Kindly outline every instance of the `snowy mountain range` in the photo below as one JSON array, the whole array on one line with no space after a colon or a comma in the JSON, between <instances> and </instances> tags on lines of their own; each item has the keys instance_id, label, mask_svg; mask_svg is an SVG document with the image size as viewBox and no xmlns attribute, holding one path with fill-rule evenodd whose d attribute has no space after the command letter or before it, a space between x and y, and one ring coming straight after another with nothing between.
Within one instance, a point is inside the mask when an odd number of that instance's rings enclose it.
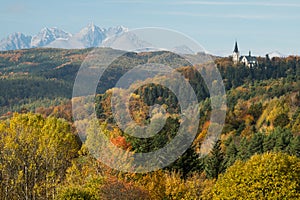
<instances>
[{"instance_id":1,"label":"snowy mountain range","mask_svg":"<svg viewBox=\"0 0 300 200\"><path fill-rule=\"evenodd\" d=\"M30 36L24 34L19 32L11 34L5 38L0 41L0 51L23 49L42 47L46 47L68 49L77 49L95 47L110 47L115 49L128 50L133 50L137 52L149 51L166 50L164 49L158 49L153 46L149 42L141 40L138 36L131 32L130 32L128 28L121 26L112 27L108 28L101 28L91 23L85 27L81 29L78 33L72 34L63 30L59 29L55 27L51 28L46 27L40 30L36 35ZM188 47L183 45L172 47L171 51L181 54L194 54L199 52L195 52ZM271 59L274 57L285 57L287 56L277 51L275 51L268 54ZM222 53L225 57L226 53Z\"/></svg>"},{"instance_id":2,"label":"snowy mountain range","mask_svg":"<svg viewBox=\"0 0 300 200\"><path fill-rule=\"evenodd\" d=\"M23 49L42 47L46 47L68 49L77 49L95 47L110 47L115 49L126 50L132 50L138 52L145 51L149 51L166 50L164 49L159 49L155 48L155 45L143 40L139 36L134 33L129 31L129 29L122 26L119 26L107 28L101 28L91 23L85 27L81 29L78 33L72 34L63 30L59 29L55 27L51 28L44 28L40 30L40 32L33 36L27 36L22 33L14 33L5 38L0 41L0 51ZM181 44L178 46L171 47L172 51L181 54L193 54L198 53L193 51L185 45Z\"/></svg>"},{"instance_id":3,"label":"snowy mountain range","mask_svg":"<svg viewBox=\"0 0 300 200\"><path fill-rule=\"evenodd\" d=\"M110 40L111 38L115 38L123 33L128 31L128 29L124 27L120 26L115 27L111 27L107 29L99 27L91 23L75 34L70 33L55 27L51 28L44 28L40 30L40 32L33 36L28 36L22 33L14 33L5 38L0 41L0 50L4 51L7 50L11 50L31 48L42 47L65 48L65 49L78 48L84 48L104 46L104 41Z\"/></svg>"}]
</instances>

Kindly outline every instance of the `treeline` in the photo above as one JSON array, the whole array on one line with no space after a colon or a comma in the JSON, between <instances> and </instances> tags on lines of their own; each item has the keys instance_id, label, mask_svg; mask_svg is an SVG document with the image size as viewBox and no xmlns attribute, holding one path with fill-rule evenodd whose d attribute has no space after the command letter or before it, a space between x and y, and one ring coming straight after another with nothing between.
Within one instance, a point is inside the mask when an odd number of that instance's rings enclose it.
<instances>
[{"instance_id":1,"label":"treeline","mask_svg":"<svg viewBox=\"0 0 300 200\"><path fill-rule=\"evenodd\" d=\"M0 113L4 115L8 108L12 111L20 111L12 109L18 105L24 104L45 98L50 98L54 100L56 98L66 98L71 99L72 95L73 84L79 68L88 54L92 49L75 50L47 49L32 49L0 52L0 79L1 83L0 94L0 106L5 107ZM133 64L140 65L148 63L160 63L179 66L186 65L186 61L179 56L169 52L138 53L126 53L113 62L104 73L98 85L97 90L99 94L103 93L107 90L113 88L121 76L134 67ZM115 50L101 47L98 51L113 54Z\"/></svg>"},{"instance_id":2,"label":"treeline","mask_svg":"<svg viewBox=\"0 0 300 200\"><path fill-rule=\"evenodd\" d=\"M4 114L8 107L12 111L20 111L18 110L12 110L22 99L28 99L26 103L45 98L71 98L73 84L79 68L87 55L92 49L76 50L44 49L27 49L29 50L6 51L0 53L0 76L1 86L0 105L6 107L0 114ZM104 73L98 85L97 90L98 94L103 94L109 89L113 88L119 79L135 65L158 63L177 67L179 72L189 79L191 85L196 93L198 100L202 100L208 97L207 87L203 81L199 73L191 67L181 67L184 66L190 66L188 62L179 56L169 52L163 52L135 53L128 53L115 60ZM286 58L275 58L271 59L265 58L259 58L259 65L252 68L242 65L234 66L229 58L217 58L215 62L223 78L223 81L227 90L246 84L250 84L254 85L257 81L284 78L289 82L299 80L300 72L300 62L298 57L291 56ZM159 88L152 87L151 91L145 87L145 90L149 90L144 100L149 104L159 97L167 95L169 100L175 102L169 102L176 106L176 99L164 88ZM274 88L274 95L279 96L285 93L290 88L286 86L286 90L281 88ZM113 53L115 50L105 48L101 51ZM136 92L140 95L142 88L139 88Z\"/></svg>"},{"instance_id":3,"label":"treeline","mask_svg":"<svg viewBox=\"0 0 300 200\"><path fill-rule=\"evenodd\" d=\"M291 56L286 58L277 58L269 59L268 57L264 58L258 58L258 65L250 68L243 64L239 64L236 66L231 62L230 58L225 58L217 59L216 63L221 73L227 90L231 88L235 88L244 84L262 80L274 79L283 78L293 79L295 81L300 79L300 61L299 57L295 56Z\"/></svg>"},{"instance_id":4,"label":"treeline","mask_svg":"<svg viewBox=\"0 0 300 200\"><path fill-rule=\"evenodd\" d=\"M20 103L20 101L26 102L27 99L27 103L31 101L31 102L39 99L45 99L49 98L53 99L58 98L66 98L70 99L72 94L69 92L72 90L72 86L65 83L65 82L57 80L43 79L38 77L22 76L23 77L5 78L0 80L0 89L1 93L0 100L0 106L3 107L8 106L12 106Z\"/></svg>"}]
</instances>

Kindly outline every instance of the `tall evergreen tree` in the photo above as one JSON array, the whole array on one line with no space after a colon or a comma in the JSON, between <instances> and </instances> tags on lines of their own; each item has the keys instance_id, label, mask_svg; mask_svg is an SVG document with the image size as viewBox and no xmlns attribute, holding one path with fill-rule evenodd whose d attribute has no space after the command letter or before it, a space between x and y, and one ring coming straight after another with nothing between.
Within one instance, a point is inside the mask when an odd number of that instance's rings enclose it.
<instances>
[{"instance_id":1,"label":"tall evergreen tree","mask_svg":"<svg viewBox=\"0 0 300 200\"><path fill-rule=\"evenodd\" d=\"M215 144L210 154L207 158L205 162L205 172L207 177L213 179L213 178L217 178L220 173L224 172L224 157L223 153L221 149L221 142L219 139Z\"/></svg>"},{"instance_id":2,"label":"tall evergreen tree","mask_svg":"<svg viewBox=\"0 0 300 200\"><path fill-rule=\"evenodd\" d=\"M291 141L293 136L291 132L287 129L277 128L274 132L276 135L277 136L276 143L274 150L279 151L285 152Z\"/></svg>"},{"instance_id":3,"label":"tall evergreen tree","mask_svg":"<svg viewBox=\"0 0 300 200\"><path fill-rule=\"evenodd\" d=\"M292 155L294 155L298 157L299 159L300 157L300 136L295 136L291 141L291 142L288 148L289 149L289 153Z\"/></svg>"},{"instance_id":4,"label":"tall evergreen tree","mask_svg":"<svg viewBox=\"0 0 300 200\"><path fill-rule=\"evenodd\" d=\"M193 146L189 147L186 152L176 161L170 166L166 169L175 170L181 173L183 178L187 178L188 176L189 175L194 172L198 172L203 171L204 166L203 165L203 158L199 158L199 156L195 151Z\"/></svg>"},{"instance_id":5,"label":"tall evergreen tree","mask_svg":"<svg viewBox=\"0 0 300 200\"><path fill-rule=\"evenodd\" d=\"M238 151L233 139L231 139L231 140L227 147L226 146L226 150L224 160L224 164L225 168L227 168L231 166L236 161L237 157Z\"/></svg>"},{"instance_id":6,"label":"tall evergreen tree","mask_svg":"<svg viewBox=\"0 0 300 200\"><path fill-rule=\"evenodd\" d=\"M263 146L263 151L266 152L270 152L274 150L276 143L276 135L273 133L269 134L269 135L264 137Z\"/></svg>"},{"instance_id":7,"label":"tall evergreen tree","mask_svg":"<svg viewBox=\"0 0 300 200\"><path fill-rule=\"evenodd\" d=\"M257 154L255 153L259 154L263 153L263 147L264 135L261 133L256 133L251 140L248 148L249 153L252 155Z\"/></svg>"},{"instance_id":8,"label":"tall evergreen tree","mask_svg":"<svg viewBox=\"0 0 300 200\"><path fill-rule=\"evenodd\" d=\"M243 160L243 161L247 160L251 156L248 149L249 143L247 139L248 138L243 137L240 142L239 146L238 147L238 151L237 158Z\"/></svg>"}]
</instances>

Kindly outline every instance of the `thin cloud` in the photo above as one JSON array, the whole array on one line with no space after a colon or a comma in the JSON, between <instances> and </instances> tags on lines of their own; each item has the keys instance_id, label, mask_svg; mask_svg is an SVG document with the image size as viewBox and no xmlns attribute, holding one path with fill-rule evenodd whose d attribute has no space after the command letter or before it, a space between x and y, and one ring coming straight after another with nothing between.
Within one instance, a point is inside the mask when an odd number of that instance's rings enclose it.
<instances>
[{"instance_id":1,"label":"thin cloud","mask_svg":"<svg viewBox=\"0 0 300 200\"><path fill-rule=\"evenodd\" d=\"M6 9L7 12L21 14L19 13L23 13L27 11L26 6L22 3L12 3L14 4L10 4Z\"/></svg>"},{"instance_id":2,"label":"thin cloud","mask_svg":"<svg viewBox=\"0 0 300 200\"><path fill-rule=\"evenodd\" d=\"M144 0L107 0L104 2L109 3L115 3L128 4L132 4L143 3L148 4L153 3L155 3L150 1Z\"/></svg>"},{"instance_id":3,"label":"thin cloud","mask_svg":"<svg viewBox=\"0 0 300 200\"><path fill-rule=\"evenodd\" d=\"M300 7L300 4L290 3L282 3L264 2L230 2L222 1L224 2L214 1L187 1L181 2L183 1L176 1L178 2L173 2L169 4L178 5L202 5L221 6L256 6L275 7Z\"/></svg>"},{"instance_id":4,"label":"thin cloud","mask_svg":"<svg viewBox=\"0 0 300 200\"><path fill-rule=\"evenodd\" d=\"M224 15L218 14L205 14L199 13L183 12L179 12L173 11L175 12L164 12L159 14L162 14L178 16L182 16L197 17L201 17L218 18L223 18L240 19L275 19L273 18L277 16L263 15L254 15L236 14L222 14ZM157 12L156 14L158 14Z\"/></svg>"}]
</instances>

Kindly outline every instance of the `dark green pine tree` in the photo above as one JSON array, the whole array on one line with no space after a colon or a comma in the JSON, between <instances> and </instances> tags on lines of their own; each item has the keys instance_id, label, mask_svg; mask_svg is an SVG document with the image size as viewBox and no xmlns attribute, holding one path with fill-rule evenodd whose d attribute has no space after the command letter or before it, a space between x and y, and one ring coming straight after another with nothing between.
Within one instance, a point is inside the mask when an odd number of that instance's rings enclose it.
<instances>
[{"instance_id":1,"label":"dark green pine tree","mask_svg":"<svg viewBox=\"0 0 300 200\"><path fill-rule=\"evenodd\" d=\"M276 134L272 133L268 134L270 135L264 137L263 146L263 151L266 152L270 152L274 150L276 143Z\"/></svg>"},{"instance_id":2,"label":"dark green pine tree","mask_svg":"<svg viewBox=\"0 0 300 200\"><path fill-rule=\"evenodd\" d=\"M247 139L248 138L243 137L241 140L239 145L237 149L238 149L238 151L237 158L244 161L250 158L251 155L248 149L249 143Z\"/></svg>"},{"instance_id":3,"label":"dark green pine tree","mask_svg":"<svg viewBox=\"0 0 300 200\"><path fill-rule=\"evenodd\" d=\"M225 171L224 162L224 157L223 153L221 149L221 142L219 139L215 144L210 154L205 161L205 172L207 177L211 179L218 178L218 175Z\"/></svg>"},{"instance_id":4,"label":"dark green pine tree","mask_svg":"<svg viewBox=\"0 0 300 200\"><path fill-rule=\"evenodd\" d=\"M237 157L238 151L233 139L230 139L230 141L226 148L224 160L224 167L227 168L231 166L236 161Z\"/></svg>"},{"instance_id":5,"label":"dark green pine tree","mask_svg":"<svg viewBox=\"0 0 300 200\"><path fill-rule=\"evenodd\" d=\"M288 150L289 148L289 153L292 155L294 155L298 157L299 159L300 157L300 136L295 136L291 141L291 143L289 145Z\"/></svg>"},{"instance_id":6,"label":"dark green pine tree","mask_svg":"<svg viewBox=\"0 0 300 200\"><path fill-rule=\"evenodd\" d=\"M264 149L263 150L264 134L260 133L256 133L252 138L248 147L248 150L250 154L250 156L256 154L262 154Z\"/></svg>"},{"instance_id":7,"label":"dark green pine tree","mask_svg":"<svg viewBox=\"0 0 300 200\"><path fill-rule=\"evenodd\" d=\"M177 160L170 166L166 168L170 170L170 171L175 170L181 173L183 178L187 178L189 174L193 173L194 172L199 172L203 171L204 167L203 158L200 158L198 154L195 151L193 146L192 146Z\"/></svg>"},{"instance_id":8,"label":"dark green pine tree","mask_svg":"<svg viewBox=\"0 0 300 200\"><path fill-rule=\"evenodd\" d=\"M277 136L276 143L274 150L276 151L285 152L287 151L287 148L291 142L293 136L290 130L286 129L284 129L277 127L274 131Z\"/></svg>"}]
</instances>

